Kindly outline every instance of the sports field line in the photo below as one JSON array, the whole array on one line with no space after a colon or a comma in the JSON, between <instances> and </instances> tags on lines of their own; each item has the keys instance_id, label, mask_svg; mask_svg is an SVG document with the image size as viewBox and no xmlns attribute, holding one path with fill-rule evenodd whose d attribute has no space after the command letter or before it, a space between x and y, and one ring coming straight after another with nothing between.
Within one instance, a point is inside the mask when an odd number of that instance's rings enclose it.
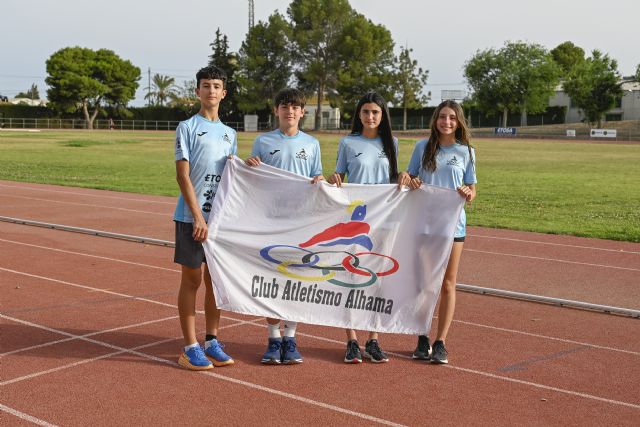
<instances>
[{"instance_id":1,"label":"sports field line","mask_svg":"<svg viewBox=\"0 0 640 427\"><path fill-rule=\"evenodd\" d=\"M154 356L138 352L138 350L174 340L180 339L181 337L159 341L128 349L71 334L64 331L60 331L41 325L0 314L0 317L30 326L70 336L99 345L120 350L116 352L80 361L6 381L0 384L2 386L73 367L83 364L103 359L124 353L129 353L152 360L173 365L173 362ZM547 390L559 393L640 410L640 405L579 392L513 378L473 369L450 365L444 365L444 367L458 371L482 376L494 379ZM344 412L353 415L351 411L298 396L252 383L205 371L200 373L219 379L236 383L283 396L335 410L334 408L343 409L338 412ZM297 333L298 335L344 345L344 342L323 337L319 337L311 334ZM413 360L410 356L393 352L386 352L401 359ZM235 325L227 325L226 327L245 325L264 327L250 322L242 322ZM388 425L399 425L394 423L382 422Z\"/></svg>"},{"instance_id":2,"label":"sports field line","mask_svg":"<svg viewBox=\"0 0 640 427\"><path fill-rule=\"evenodd\" d=\"M56 425L50 423L14 409L4 405L0 403L0 409L4 412L8 413L22 420L30 422L37 425L49 427L56 427Z\"/></svg>"},{"instance_id":3,"label":"sports field line","mask_svg":"<svg viewBox=\"0 0 640 427\"><path fill-rule=\"evenodd\" d=\"M171 213L160 213L156 211L147 211L132 209L123 208L106 205L100 205L84 203L76 202L72 202L40 198L21 196L14 195L0 194L0 197L6 197L22 199L27 200L42 201L46 202L79 206L90 207L104 209L110 209L129 212L140 213L152 215L156 215L165 217L169 218L171 215Z\"/></svg>"},{"instance_id":4,"label":"sports field line","mask_svg":"<svg viewBox=\"0 0 640 427\"><path fill-rule=\"evenodd\" d=\"M85 289L97 292L101 292L122 297L128 299L149 302L155 304L177 309L177 305L166 303L145 298L137 297L126 294L111 291L84 285L77 284L57 279L52 278L0 267L0 271L3 271L37 279ZM589 343L542 335L536 335L536 337L571 344L577 344L598 349L629 354L640 355L640 352L636 352L612 347L600 346ZM479 327L501 329L494 326L469 322L464 322L466 324ZM527 336L532 335L527 332L515 330L503 329L503 331ZM224 316L220 316L228 320L237 320L237 319ZM204 314L203 310L197 310L196 313L200 314ZM453 319L454 322L462 323L464 321Z\"/></svg>"},{"instance_id":5,"label":"sports field line","mask_svg":"<svg viewBox=\"0 0 640 427\"><path fill-rule=\"evenodd\" d=\"M82 338L108 333L144 326L165 321L177 319L180 316L171 316L152 320L134 324L98 331L91 332L80 336ZM66 338L47 342L40 344L22 348L0 354L0 358L6 356L36 349L38 349L58 344L75 340L77 338L70 337Z\"/></svg>"},{"instance_id":6,"label":"sports field line","mask_svg":"<svg viewBox=\"0 0 640 427\"><path fill-rule=\"evenodd\" d=\"M546 242L530 240L522 239L510 238L495 236L491 236L469 233L467 233L468 236L476 238L482 238L500 240L512 241L522 243L527 243L543 245L547 245L565 247L575 248L580 249L601 251L605 251L617 253L636 254L640 254L640 251L631 251L619 249L599 248L599 247L576 245L558 243L550 242Z\"/></svg>"},{"instance_id":7,"label":"sports field line","mask_svg":"<svg viewBox=\"0 0 640 427\"><path fill-rule=\"evenodd\" d=\"M26 186L10 185L0 183L0 187L12 188L49 193L56 193L74 195L78 195L84 197L96 197L102 199L110 199L140 202L147 204L164 204L174 206L176 205L176 201L160 201L136 198L130 198L119 196L114 196L99 194L94 194L60 190L47 189L30 187ZM109 192L109 190L98 190L96 191ZM131 193L132 195L136 196L140 195L137 193ZM87 188L87 190L96 190Z\"/></svg>"},{"instance_id":8,"label":"sports field line","mask_svg":"<svg viewBox=\"0 0 640 427\"><path fill-rule=\"evenodd\" d=\"M623 267L601 264L587 263L575 261L562 260L551 258L540 257L525 255L514 254L480 250L472 249L466 249L465 247L464 251L497 255L513 257L546 261L564 263L576 265L580 265L603 268L607 268L623 270L634 271L640 271L640 269L627 267Z\"/></svg>"},{"instance_id":9,"label":"sports field line","mask_svg":"<svg viewBox=\"0 0 640 427\"><path fill-rule=\"evenodd\" d=\"M0 317L32 327L37 328L64 335L113 349L118 351L89 359L86 359L66 365L1 382L0 387L70 368L122 354L131 354L154 361L177 367L176 362L137 351L139 350L183 338L181 336L143 345L129 349L72 334L27 321L6 316L0 313ZM400 427L404 425L394 422L326 403L246 381L206 371L201 371L197 373L265 392L337 412L385 425ZM243 325L252 323L241 320L238 324L222 326L220 329Z\"/></svg>"},{"instance_id":10,"label":"sports field line","mask_svg":"<svg viewBox=\"0 0 640 427\"><path fill-rule=\"evenodd\" d=\"M182 270L175 269L134 262L125 260L102 256L85 253L71 251L49 247L38 245L21 242L10 240L0 238L0 242L4 242L19 245L52 251L66 254L89 257L99 259L121 263L143 267L167 271L176 272L180 273Z\"/></svg>"}]
</instances>

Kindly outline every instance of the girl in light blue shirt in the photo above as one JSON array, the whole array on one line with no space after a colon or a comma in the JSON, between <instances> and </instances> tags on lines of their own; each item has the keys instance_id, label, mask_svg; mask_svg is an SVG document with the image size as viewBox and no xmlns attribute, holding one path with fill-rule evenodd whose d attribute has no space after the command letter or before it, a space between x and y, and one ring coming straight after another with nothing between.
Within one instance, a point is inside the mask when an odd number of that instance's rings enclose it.
<instances>
[{"instance_id":1,"label":"girl in light blue shirt","mask_svg":"<svg viewBox=\"0 0 640 427\"><path fill-rule=\"evenodd\" d=\"M366 184L382 184L395 183L398 177L397 158L398 141L392 135L390 118L385 100L378 94L374 92L369 92L362 97L358 103L353 117L352 132L340 141L335 173L328 178L329 183L341 186L346 176L349 183ZM388 358L378 344L378 332L370 332L368 341L366 342L364 356L374 363L381 363L388 362ZM362 363L362 357L355 330L347 329L347 348L344 363Z\"/></svg>"},{"instance_id":2,"label":"girl in light blue shirt","mask_svg":"<svg viewBox=\"0 0 640 427\"><path fill-rule=\"evenodd\" d=\"M470 133L461 106L453 101L448 100L441 103L434 112L431 123L431 133L429 138L416 143L407 171L401 173L398 180L399 186L408 186L412 189L418 189L423 183L455 189L470 203L476 196L475 153L469 142ZM430 361L437 364L448 364L448 353L444 345L449 328L452 322L455 308L457 273L466 234L466 216L463 208L457 225L450 257L442 284L438 320L438 331L432 349L427 335L419 335L417 347L412 358Z\"/></svg>"}]
</instances>

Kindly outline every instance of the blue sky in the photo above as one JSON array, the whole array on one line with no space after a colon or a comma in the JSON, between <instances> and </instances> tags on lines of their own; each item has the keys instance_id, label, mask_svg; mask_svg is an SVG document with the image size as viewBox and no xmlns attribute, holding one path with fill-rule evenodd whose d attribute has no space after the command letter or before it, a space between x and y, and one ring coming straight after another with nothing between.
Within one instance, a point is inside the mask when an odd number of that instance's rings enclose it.
<instances>
[{"instance_id":1,"label":"blue sky","mask_svg":"<svg viewBox=\"0 0 640 427\"><path fill-rule=\"evenodd\" d=\"M46 59L58 49L69 46L110 49L142 69L143 77L134 105L143 105L144 88L147 84L147 71L174 76L178 82L192 77L197 69L206 64L214 34L217 28L229 37L231 50L237 51L246 34L248 26L248 0L183 0L179 2L164 0L111 0L107 2L91 2L76 0L3 0L0 21L3 43L0 59L0 94L11 97L37 83L41 95L45 95ZM619 0L610 3L594 0L571 1L547 0L530 1L492 0L475 1L461 0L447 2L426 0L349 0L352 7L376 23L385 25L391 32L397 46L408 44L422 68L430 70L426 91L432 91L433 104L439 102L441 89L466 89L462 71L464 64L477 50L492 47L499 48L508 40L521 40L538 43L550 49L569 39L587 52L597 48L618 61L619 70L624 75L631 75L640 61L640 50L637 42L640 38L640 3L636 0ZM255 21L264 20L277 9L285 15L289 0L255 0Z\"/></svg>"}]
</instances>

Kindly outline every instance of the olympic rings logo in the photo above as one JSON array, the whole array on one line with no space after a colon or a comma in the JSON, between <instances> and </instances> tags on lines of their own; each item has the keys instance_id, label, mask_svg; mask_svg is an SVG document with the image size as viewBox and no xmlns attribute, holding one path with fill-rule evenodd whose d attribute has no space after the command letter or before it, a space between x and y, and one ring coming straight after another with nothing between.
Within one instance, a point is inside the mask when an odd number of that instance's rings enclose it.
<instances>
[{"instance_id":1,"label":"olympic rings logo","mask_svg":"<svg viewBox=\"0 0 640 427\"><path fill-rule=\"evenodd\" d=\"M297 246L285 245L271 245L260 250L260 254L264 259L277 265L276 270L287 277L303 281L324 281L339 286L350 288L360 288L369 286L375 283L379 277L387 276L395 273L400 268L397 260L389 256L373 252L361 252L353 253L346 251L318 251L314 252ZM360 260L368 257L376 257L386 259L385 264L391 265L384 271L375 271L362 265ZM353 273L349 276L362 276L364 281L348 283L335 277L340 272ZM280 259L273 253L279 250L285 249L289 257L292 253L299 252L296 259ZM298 274L303 269L319 270L321 274L311 275ZM336 254L344 254L345 256L336 256Z\"/></svg>"}]
</instances>

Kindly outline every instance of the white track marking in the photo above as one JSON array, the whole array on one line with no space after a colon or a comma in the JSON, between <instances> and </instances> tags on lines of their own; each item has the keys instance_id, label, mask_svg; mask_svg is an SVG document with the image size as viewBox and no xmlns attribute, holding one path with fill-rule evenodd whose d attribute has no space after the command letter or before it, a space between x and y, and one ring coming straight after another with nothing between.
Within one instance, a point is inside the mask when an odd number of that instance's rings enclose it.
<instances>
[{"instance_id":1,"label":"white track marking","mask_svg":"<svg viewBox=\"0 0 640 427\"><path fill-rule=\"evenodd\" d=\"M521 239L501 237L497 236L492 236L473 234L466 234L471 237L478 238L482 238L500 240L512 241L516 242L537 244L546 245L565 247L569 247L573 248L590 250L605 251L613 252L617 253L640 254L640 252L636 251L631 251L620 249L613 249L576 245L548 242L537 241Z\"/></svg>"},{"instance_id":2,"label":"white track marking","mask_svg":"<svg viewBox=\"0 0 640 427\"><path fill-rule=\"evenodd\" d=\"M0 187L14 188L28 190L33 191L37 191L49 193L57 193L73 195L78 195L84 197L96 197L102 199L113 199L137 202L146 203L144 204L150 203L165 204L175 206L176 202L162 201L157 201L145 199L138 199L130 198L119 196L113 196L101 194L96 194L68 191L48 189L30 187L4 184L0 184ZM108 192L108 190L96 190L103 192ZM132 194L140 196L142 194L132 193ZM92 190L91 188L86 190Z\"/></svg>"},{"instance_id":3,"label":"white track marking","mask_svg":"<svg viewBox=\"0 0 640 427\"><path fill-rule=\"evenodd\" d=\"M454 319L453 322L454 322L471 326L489 329L504 332L532 337L560 342L568 344L573 344L591 348L624 353L636 356L640 356L640 352L616 348L613 348L589 343L560 338L544 335L532 333L499 327Z\"/></svg>"},{"instance_id":4,"label":"white track marking","mask_svg":"<svg viewBox=\"0 0 640 427\"><path fill-rule=\"evenodd\" d=\"M57 252L74 255L106 260L111 261L133 265L149 268L175 272L181 272L181 270L174 269L163 267L140 263L107 257L65 250L55 248L32 244L14 241L0 238L0 242L4 242L13 244L26 246L35 248Z\"/></svg>"},{"instance_id":5,"label":"white track marking","mask_svg":"<svg viewBox=\"0 0 640 427\"><path fill-rule=\"evenodd\" d=\"M7 197L23 199L30 200L42 201L46 202L64 204L97 208L104 209L110 209L123 211L130 212L141 213L149 215L155 215L167 217L171 216L170 212L165 213L161 213L154 211L147 211L131 209L117 207L105 205L99 205L83 203L63 201L30 197L23 196L9 195L4 194L0 196L1 197Z\"/></svg>"},{"instance_id":6,"label":"white track marking","mask_svg":"<svg viewBox=\"0 0 640 427\"><path fill-rule=\"evenodd\" d=\"M166 318L152 320L135 324L128 325L89 333L79 336L80 338L84 338L107 333L123 330L139 327L175 319L179 318L179 316L164 317ZM15 350L0 354L0 358L6 356L49 346L70 341L77 339L76 337L68 337L68 338L52 341Z\"/></svg>"},{"instance_id":7,"label":"white track marking","mask_svg":"<svg viewBox=\"0 0 640 427\"><path fill-rule=\"evenodd\" d=\"M0 409L4 412L8 413L22 420L30 422L37 425L51 427L55 427L56 425L47 422L11 408L0 403Z\"/></svg>"},{"instance_id":8,"label":"white track marking","mask_svg":"<svg viewBox=\"0 0 640 427\"><path fill-rule=\"evenodd\" d=\"M18 271L0 267L0 271L4 271L15 274L53 282L89 290L119 296L124 298L147 302L177 309L176 305L161 302L145 298L137 297L125 294L73 283L52 278ZM628 354L640 355L638 352L611 347L601 346L594 344L543 335L538 335L522 331L511 330L488 325L462 321L454 319L453 321L479 327L492 329L529 336L535 336L539 338L546 339L571 344L577 344L608 351L627 353ZM311 335L307 335L312 338L321 339L326 341L343 343L341 341L337 341L326 338L327 339ZM238 319L222 316L220 317L230 320L236 320ZM195 312L202 315L204 312L200 310ZM307 336L302 333L297 333L302 336Z\"/></svg>"},{"instance_id":9,"label":"white track marking","mask_svg":"<svg viewBox=\"0 0 640 427\"><path fill-rule=\"evenodd\" d=\"M3 386L37 377L43 375L111 357L122 354L131 354L165 364L176 366L175 362L137 351L137 350L182 338L182 336L147 344L129 349L78 336L62 331L0 314L0 317L33 327L46 330L52 332L67 335L85 341L117 350L117 351L97 357L80 361L48 370L1 382L0 386ZM217 379L229 382L290 399L336 412L375 422L380 424L399 427L404 425L394 422L319 401L306 398L302 396L289 393L254 383L210 372L201 371L200 373ZM229 325L226 327L237 326L244 324L251 324L252 322L241 321L235 325Z\"/></svg>"},{"instance_id":10,"label":"white track marking","mask_svg":"<svg viewBox=\"0 0 640 427\"><path fill-rule=\"evenodd\" d=\"M539 257L523 255L504 253L471 249L464 249L465 251L472 252L483 253L495 255L499 255L513 257L539 260L571 264L580 265L603 268L607 268L624 270L633 271L640 271L640 269L635 268L614 266L609 265L588 263L573 261L555 259L551 258Z\"/></svg>"}]
</instances>

